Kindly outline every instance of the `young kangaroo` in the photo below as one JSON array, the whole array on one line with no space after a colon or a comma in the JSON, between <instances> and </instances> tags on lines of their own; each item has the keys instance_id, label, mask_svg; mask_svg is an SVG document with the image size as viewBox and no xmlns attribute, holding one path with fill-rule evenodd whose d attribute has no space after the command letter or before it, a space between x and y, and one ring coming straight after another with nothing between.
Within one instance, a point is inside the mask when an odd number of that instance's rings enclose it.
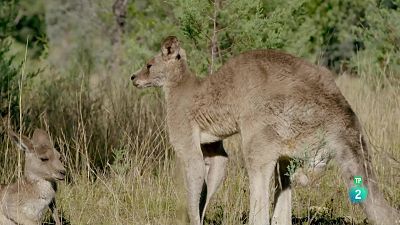
<instances>
[{"instance_id":1,"label":"young kangaroo","mask_svg":"<svg viewBox=\"0 0 400 225\"><path fill-rule=\"evenodd\" d=\"M66 171L61 160L61 156L59 152L55 150L49 136L44 130L36 129L31 140L23 135L19 135L10 130L8 133L12 141L16 143L20 149L24 151L25 155L25 159L24 176L12 184L0 187L0 225L36 225L41 224L41 218L48 206L51 210L56 225L62 224L58 215L55 202L56 187L56 180L64 180Z\"/></svg>"},{"instance_id":2,"label":"young kangaroo","mask_svg":"<svg viewBox=\"0 0 400 225\"><path fill-rule=\"evenodd\" d=\"M167 37L162 45L161 52L153 58L139 71L131 77L134 85L140 88L155 86L161 86L165 94L167 114L167 124L170 140L178 157L184 162L186 184L188 192L188 214L192 225L202 225L206 207L210 199L224 179L227 161L227 155L222 145L223 139L237 133L241 133L242 150L250 182L250 205L249 224L256 225L276 224L281 225L291 224L291 188L290 179L286 176L290 159L308 154L315 156L311 163L325 165L331 158L336 160L340 166L348 186L353 185L353 176L360 175L369 191L368 199L361 205L369 219L376 224L393 225L399 217L398 212L390 206L379 191L371 164L371 158L357 117L337 87L333 77L329 71L288 54L271 50L259 50L246 52L229 59L217 72L200 81L188 68L185 52L176 37ZM270 222L269 207L269 186L274 174L279 187L275 194L273 215Z\"/></svg>"}]
</instances>

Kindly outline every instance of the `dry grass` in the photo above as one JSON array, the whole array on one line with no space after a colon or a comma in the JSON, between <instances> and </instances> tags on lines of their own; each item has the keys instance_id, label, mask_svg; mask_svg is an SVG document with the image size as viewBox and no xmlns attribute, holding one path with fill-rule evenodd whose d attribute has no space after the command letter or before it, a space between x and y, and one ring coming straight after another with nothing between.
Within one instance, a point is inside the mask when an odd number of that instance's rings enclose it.
<instances>
[{"instance_id":1,"label":"dry grass","mask_svg":"<svg viewBox=\"0 0 400 225\"><path fill-rule=\"evenodd\" d=\"M43 108L40 114L36 114L33 108L30 116L39 116L39 120L31 124L49 127L57 146L64 155L69 172L68 182L61 183L57 199L64 217L71 224L94 224L98 225L121 224L153 225L184 224L185 217L183 189L179 174L179 170L165 132L162 105L158 93L144 94L117 78L110 87L85 100L82 96L86 95L81 88L69 88L71 99L63 95L62 99L69 102L62 110ZM400 122L398 118L400 114L400 89L387 89L380 91L373 91L360 80L343 76L337 82L343 93L359 116L372 145L373 160L383 192L393 206L400 208L400 191L398 187L400 179ZM327 173L308 187L295 187L293 212L295 217L305 219L303 224L310 224L320 218L325 218L333 224L344 224L342 218L361 225L365 217L360 208L349 204L345 187L337 167L332 163ZM227 178L208 208L206 224L223 224L228 225L245 223L249 202L248 181L243 162L237 137L233 137L225 142L230 158ZM4 140L0 149L1 155L0 161L5 165L0 174L0 181L4 183L11 181L16 174L15 150ZM106 160L96 159L104 146L110 157ZM85 107L92 107L100 104L95 113L85 112ZM310 208L319 208L319 215L311 213ZM41 103L32 101L31 105ZM69 117L64 117L61 112Z\"/></svg>"}]
</instances>

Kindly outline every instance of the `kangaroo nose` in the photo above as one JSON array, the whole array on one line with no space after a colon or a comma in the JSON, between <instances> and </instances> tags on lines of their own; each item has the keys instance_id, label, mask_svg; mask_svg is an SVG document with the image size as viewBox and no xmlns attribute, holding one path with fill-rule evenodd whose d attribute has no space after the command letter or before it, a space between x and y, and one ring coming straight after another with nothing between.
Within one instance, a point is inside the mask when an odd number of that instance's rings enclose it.
<instances>
[{"instance_id":1,"label":"kangaroo nose","mask_svg":"<svg viewBox=\"0 0 400 225\"><path fill-rule=\"evenodd\" d=\"M64 170L60 170L62 171L59 171L62 176L65 176L66 175L66 171Z\"/></svg>"},{"instance_id":2,"label":"kangaroo nose","mask_svg":"<svg viewBox=\"0 0 400 225\"><path fill-rule=\"evenodd\" d=\"M131 80L134 80L136 76L134 73L131 77Z\"/></svg>"}]
</instances>

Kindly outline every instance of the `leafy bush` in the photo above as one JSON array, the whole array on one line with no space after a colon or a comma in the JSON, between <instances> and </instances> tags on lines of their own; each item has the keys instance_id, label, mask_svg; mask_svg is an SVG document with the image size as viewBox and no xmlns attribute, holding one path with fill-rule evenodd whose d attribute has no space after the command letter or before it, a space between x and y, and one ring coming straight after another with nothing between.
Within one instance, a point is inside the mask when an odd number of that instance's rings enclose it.
<instances>
[{"instance_id":1,"label":"leafy bush","mask_svg":"<svg viewBox=\"0 0 400 225\"><path fill-rule=\"evenodd\" d=\"M14 57L7 55L10 49L9 50L10 45L9 41L3 40L0 43L0 69L1 73L0 76L0 113L1 117L7 116L10 113L14 119L19 112L18 101L19 94L18 80L20 72L20 65L16 66L13 65Z\"/></svg>"},{"instance_id":2,"label":"leafy bush","mask_svg":"<svg viewBox=\"0 0 400 225\"><path fill-rule=\"evenodd\" d=\"M266 48L275 48L284 50L325 66L338 73L345 71L366 77L373 86L385 79L392 84L398 84L400 71L399 66L400 27L399 22L399 2L392 0L379 1L371 0L335 0L331 1L315 0L285 0L279 4L275 1L228 1L220 0L217 9L217 38L218 48L217 67L232 55L251 49ZM174 2L175 16L179 19L180 35L187 38L187 46L196 71L201 74L207 73L210 57L211 41L213 33L213 23L214 1L199 1L178 0ZM375 68L372 74L367 74L362 71L370 71L371 64Z\"/></svg>"},{"instance_id":3,"label":"leafy bush","mask_svg":"<svg viewBox=\"0 0 400 225\"><path fill-rule=\"evenodd\" d=\"M366 15L366 19L367 23L365 27L360 27L354 31L359 38L364 43L365 47L362 51L358 52L357 56L352 59L352 63L360 75L376 86L383 87L386 85L391 85L400 86L400 1L381 1L378 7L371 6L367 8Z\"/></svg>"},{"instance_id":4,"label":"leafy bush","mask_svg":"<svg viewBox=\"0 0 400 225\"><path fill-rule=\"evenodd\" d=\"M16 58L10 51L11 41L9 38L14 30L13 22L17 14L17 8L15 7L16 1L2 1L0 4L0 71L0 118L7 116L10 117L14 125L18 124L19 118L19 101L20 89L24 88L26 82L20 82L23 74L23 66L22 62L17 62ZM27 73L26 78L28 79L34 76L36 73Z\"/></svg>"},{"instance_id":5,"label":"leafy bush","mask_svg":"<svg viewBox=\"0 0 400 225\"><path fill-rule=\"evenodd\" d=\"M195 1L183 0L179 0L174 3L174 12L179 21L180 35L186 38L185 45L188 52L192 68L194 68L198 74L206 74L210 71L211 57L211 48L215 48L215 61L212 69L214 70L220 66L228 58L233 55L246 50L252 49L269 47L274 48L281 47L281 44L274 32L269 29L277 24L268 24L269 20L264 17L261 1L203 1L199 0ZM212 46L212 40L215 34L216 46Z\"/></svg>"}]
</instances>

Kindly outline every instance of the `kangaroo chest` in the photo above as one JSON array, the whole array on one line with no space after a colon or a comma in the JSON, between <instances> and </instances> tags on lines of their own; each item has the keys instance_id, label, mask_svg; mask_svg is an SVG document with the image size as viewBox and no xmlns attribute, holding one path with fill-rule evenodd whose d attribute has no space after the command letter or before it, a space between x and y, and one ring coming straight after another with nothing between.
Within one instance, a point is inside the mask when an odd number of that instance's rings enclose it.
<instances>
[{"instance_id":1,"label":"kangaroo chest","mask_svg":"<svg viewBox=\"0 0 400 225\"><path fill-rule=\"evenodd\" d=\"M45 211L48 207L50 203L55 196L55 192L50 182L44 181L39 181L34 183L32 187L20 187L20 192L6 193L7 201L3 203L3 209L5 213L7 218L17 222L22 222L27 219L30 221L38 222L42 217ZM19 221L22 219L23 221Z\"/></svg>"},{"instance_id":2,"label":"kangaroo chest","mask_svg":"<svg viewBox=\"0 0 400 225\"><path fill-rule=\"evenodd\" d=\"M38 188L35 194L32 198L27 199L27 201L23 204L22 208L24 212L32 218L39 219L41 218L44 212L48 207L50 203L55 196L55 192L52 186L49 182L42 182L42 181L37 183Z\"/></svg>"}]
</instances>

